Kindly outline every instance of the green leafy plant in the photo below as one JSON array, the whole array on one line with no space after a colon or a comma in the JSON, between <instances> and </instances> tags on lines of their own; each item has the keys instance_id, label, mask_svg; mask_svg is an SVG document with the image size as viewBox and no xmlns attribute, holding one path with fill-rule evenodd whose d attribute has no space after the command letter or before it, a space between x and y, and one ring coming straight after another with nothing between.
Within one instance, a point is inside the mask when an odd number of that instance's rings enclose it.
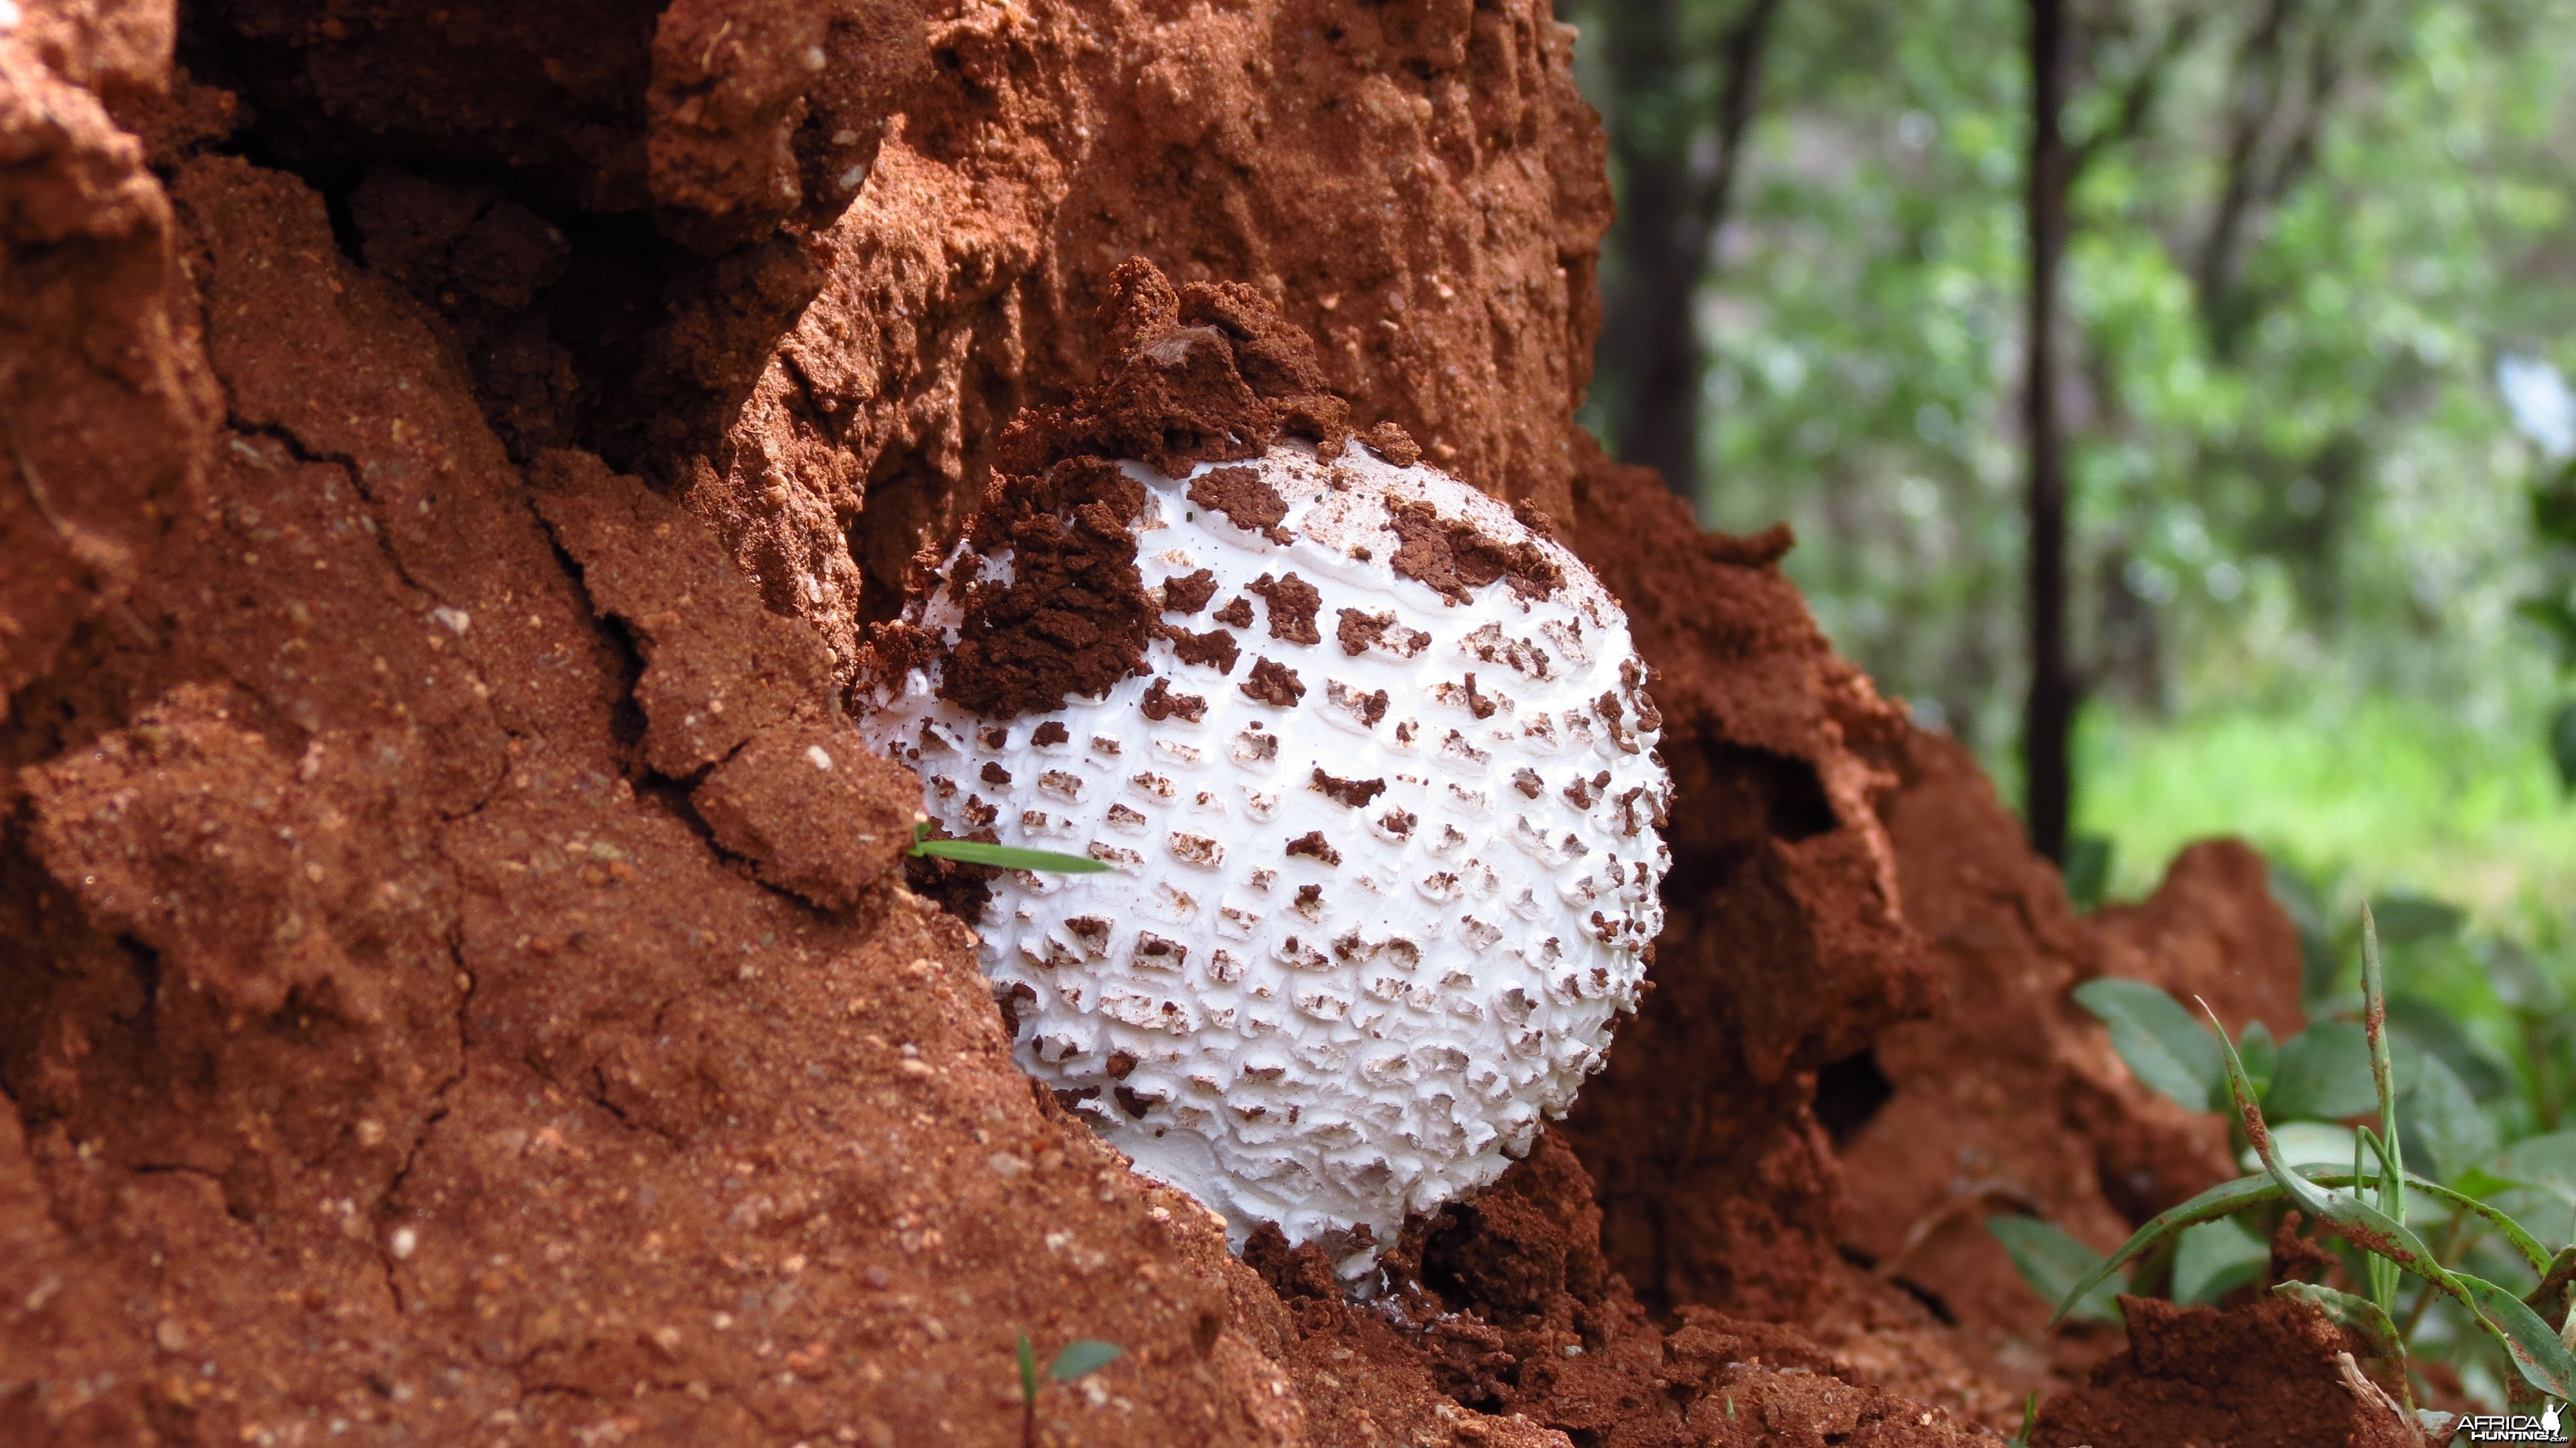
<instances>
[{"instance_id":1,"label":"green leafy plant","mask_svg":"<svg viewBox=\"0 0 2576 1448\"><path fill-rule=\"evenodd\" d=\"M940 858L997 868L1048 871L1064 873L1097 873L1111 868L1107 863L1087 857L969 840L927 837L927 824L916 826L914 842L907 854L919 857Z\"/></svg>"},{"instance_id":2,"label":"green leafy plant","mask_svg":"<svg viewBox=\"0 0 2576 1448\"><path fill-rule=\"evenodd\" d=\"M2468 1087L2436 1048L2408 1051L2410 1083L2400 1089L2376 924L2367 906L2361 912L2362 1021L2321 1021L2274 1050L2258 1024L2231 1043L2204 1001L2209 1030L2195 1026L2165 994L2134 982L2095 981L2078 990L2079 999L2110 1027L2114 1044L2143 1082L2189 1107L2233 1110L2235 1134L2260 1171L2213 1188L2150 1221L2119 1248L2067 1283L2063 1250L2029 1280L2061 1302L2053 1322L2098 1312L2101 1294L2123 1270L2181 1242L2187 1232L2255 1212L2294 1209L2357 1251L2356 1291L2302 1282L2278 1283L2273 1291L2305 1300L2359 1335L2395 1369L2411 1403L2414 1354L2429 1313L2445 1307L2459 1330L2445 1340L2491 1342L2509 1367L2507 1398L2516 1407L2576 1396L2576 1330L2565 1326L2576 1262L2576 1132L2536 1136L2497 1153L2493 1132ZM2295 1160L2274 1121L2296 1114L2323 1120L2368 1116L2350 1131L2350 1170L2322 1170ZM2475 1247L2501 1242L2494 1271L2529 1274L2535 1285L2519 1295L2465 1266ZM2439 1223L2438 1247L2409 1224L2410 1199L2419 1219ZM2406 1141L2431 1147L2421 1164L2434 1175L2408 1170ZM2419 1283L2410 1302L2402 1294L2409 1276Z\"/></svg>"},{"instance_id":3,"label":"green leafy plant","mask_svg":"<svg viewBox=\"0 0 2576 1448\"><path fill-rule=\"evenodd\" d=\"M1125 1353L1122 1347L1099 1339L1080 1339L1062 1347L1045 1373L1048 1379L1058 1382L1073 1382L1108 1365ZM1035 1351L1030 1338L1024 1332L1017 1335L1016 1350L1023 1408L1024 1444L1034 1448L1037 1442L1035 1407L1040 1384Z\"/></svg>"}]
</instances>

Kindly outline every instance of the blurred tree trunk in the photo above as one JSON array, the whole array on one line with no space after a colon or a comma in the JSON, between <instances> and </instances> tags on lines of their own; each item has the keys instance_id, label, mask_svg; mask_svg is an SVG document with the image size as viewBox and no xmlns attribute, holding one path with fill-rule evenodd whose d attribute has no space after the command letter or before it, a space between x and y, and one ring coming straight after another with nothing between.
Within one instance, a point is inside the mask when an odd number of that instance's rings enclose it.
<instances>
[{"instance_id":1,"label":"blurred tree trunk","mask_svg":"<svg viewBox=\"0 0 2576 1448\"><path fill-rule=\"evenodd\" d=\"M2080 177L2110 146L2134 140L2151 122L2166 73L2197 36L2203 13L2196 7L2179 12L2131 71L2108 118L2078 143L2070 143L2062 124L2076 46L2067 0L2031 0L2028 40L2032 103L2026 222L2029 274L2025 408L2029 470L2027 506L2027 617L2030 676L2023 721L2024 815L2034 851L2056 863L2065 861L2073 803L2071 736L2084 686L2073 658L2068 621L2070 601L2066 441L2060 407L2060 281L2070 224L2069 198ZM2102 33L2088 38L2080 49L2089 54L2130 16L2115 7Z\"/></svg>"},{"instance_id":2,"label":"blurred tree trunk","mask_svg":"<svg viewBox=\"0 0 2576 1448\"><path fill-rule=\"evenodd\" d=\"M1683 0L1612 0L1600 10L1614 97L1609 123L1611 147L1623 181L1622 225L1614 231L1615 268L1596 360L1609 410L1609 430L1620 460L1656 468L1673 491L1696 504L1698 498L1701 386L1706 359L1696 330L1692 300L1728 206L1743 142L1753 116L1763 52L1780 0L1746 0L1722 34L1714 87L1694 87Z\"/></svg>"},{"instance_id":3,"label":"blurred tree trunk","mask_svg":"<svg viewBox=\"0 0 2576 1448\"><path fill-rule=\"evenodd\" d=\"M2035 851L2051 861L2064 861L2071 811L2070 740L2078 694L2068 641L2066 475L2057 381L2058 303L2074 162L2061 126L2067 71L2066 0L2030 0L2029 46L2032 104L2026 220L2029 262L2025 412L2029 453L2027 593L2030 674L2023 733L2025 822Z\"/></svg>"}]
</instances>

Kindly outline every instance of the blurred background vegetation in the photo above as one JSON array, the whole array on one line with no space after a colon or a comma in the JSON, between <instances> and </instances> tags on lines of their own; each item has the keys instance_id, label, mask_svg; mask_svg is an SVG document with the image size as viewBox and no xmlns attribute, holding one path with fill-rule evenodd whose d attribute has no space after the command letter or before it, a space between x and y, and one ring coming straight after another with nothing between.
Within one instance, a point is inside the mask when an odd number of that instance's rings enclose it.
<instances>
[{"instance_id":1,"label":"blurred background vegetation","mask_svg":"<svg viewBox=\"0 0 2576 1448\"><path fill-rule=\"evenodd\" d=\"M2553 767L2548 723L2564 692L2559 651L2533 602L2558 589L2563 543L2535 526L2532 495L2576 444L2560 367L2576 365L2576 4L2566 0L2087 0L2067 6L2065 130L2072 152L2058 365L2067 468L2069 650L2082 699L2074 732L2074 831L2110 842L2114 893L2143 893L2182 840L2233 830L2340 894L2400 888L2457 899L2484 918L2576 908L2576 819ZM1662 466L1710 525L1743 532L1786 518L1801 540L1786 564L1836 643L1927 722L1956 731L2016 795L2027 670L2025 360L2032 5L2024 0L1574 0L1581 79L1611 125L1622 212L1604 274L1610 314L1588 419L1621 457ZM1656 329L1655 312L1678 318L1689 354L1677 369ZM1678 443L1659 399L1680 387L1689 425Z\"/></svg>"},{"instance_id":2,"label":"blurred background vegetation","mask_svg":"<svg viewBox=\"0 0 2576 1448\"><path fill-rule=\"evenodd\" d=\"M2417 1056L2441 1055L2472 1096L2479 1190L2525 1193L2561 1242L2576 1224L2576 670L2576 182L2576 0L1558 0L1579 31L1578 76L1607 121L1621 214L1604 256L1605 323L1586 420L1621 459L1656 466L1710 526L1744 533L1787 519L1800 539L1784 565L1841 651L1984 759L2082 902L2148 893L2182 843L2231 832L2262 848L2306 943L2310 1010L2355 1041L2357 904L2372 899L2391 941L2392 1019ZM2059 723L2033 704L2034 658L2060 660ZM2502 1364L2464 1360L2476 1397L2500 1400ZM2035 500L2062 490L2061 527ZM2041 418L2031 378L2054 377Z\"/></svg>"}]
</instances>

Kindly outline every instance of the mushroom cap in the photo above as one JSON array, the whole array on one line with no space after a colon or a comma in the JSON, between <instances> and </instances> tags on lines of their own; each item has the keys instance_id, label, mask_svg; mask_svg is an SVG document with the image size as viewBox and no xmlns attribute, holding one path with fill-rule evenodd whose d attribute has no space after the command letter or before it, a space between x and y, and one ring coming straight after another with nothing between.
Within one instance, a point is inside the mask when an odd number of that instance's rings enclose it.
<instances>
[{"instance_id":1,"label":"mushroom cap","mask_svg":"<svg viewBox=\"0 0 2576 1448\"><path fill-rule=\"evenodd\" d=\"M1051 709L983 719L941 695L944 652L958 644L970 588L1008 584L1011 550L961 544L907 620L937 644L898 677L880 678L864 728L879 749L921 771L925 807L948 832L1103 860L1107 873L1003 872L979 923L981 961L1016 1028L1016 1059L1149 1174L1222 1213L1237 1249L1262 1221L1337 1253L1346 1276L1364 1272L1404 1220L1493 1180L1603 1062L1614 1016L1634 1011L1670 858L1659 835L1671 786L1654 748L1660 727L1621 610L1575 557L1463 482L1353 448L1328 461L1291 442L1246 463L1198 464L1176 479L1133 461L1118 467L1145 490L1131 526L1145 595L1166 609L1135 673Z\"/></svg>"}]
</instances>

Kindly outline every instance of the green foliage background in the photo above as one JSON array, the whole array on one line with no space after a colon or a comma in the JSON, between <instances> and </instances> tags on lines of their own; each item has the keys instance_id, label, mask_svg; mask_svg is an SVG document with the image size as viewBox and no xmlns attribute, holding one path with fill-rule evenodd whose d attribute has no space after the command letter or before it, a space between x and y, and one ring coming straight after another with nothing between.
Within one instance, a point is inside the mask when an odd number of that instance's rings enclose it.
<instances>
[{"instance_id":1,"label":"green foliage background","mask_svg":"<svg viewBox=\"0 0 2576 1448\"><path fill-rule=\"evenodd\" d=\"M2576 371L2576 3L2565 0L2138 3L2078 6L2087 41L2067 130L2078 140L2115 125L2119 92L2181 22L2193 23L2138 134L2105 142L2076 189L2068 281L2078 657L2094 683L2079 742L2078 827L2116 842L2115 894L2149 889L2174 845L2201 833L2239 831L2343 895L2404 885L2462 900L2498 923L2576 906L2576 819L2553 776L2543 735L2562 682L2549 642L2515 611L2549 564L2526 501L2546 462L2515 430L2494 381L2500 356L2537 356ZM2020 389L2027 8L2013 0L1814 0L1780 8L1731 220L1694 305L1708 345L1705 522L1738 531L1789 519L1802 540L1786 565L1839 647L2010 778L2021 675ZM2231 128L2254 80L2252 29L2283 11L2283 109L2248 170L2282 186L2250 207L2231 280L2204 286L2199 265L2228 179ZM1586 88L1604 108L1675 102L1613 94L1596 46L1578 47ZM1682 0L1691 24L1714 35L1739 0ZM2286 165L2311 93L2323 95L2302 156Z\"/></svg>"}]
</instances>

